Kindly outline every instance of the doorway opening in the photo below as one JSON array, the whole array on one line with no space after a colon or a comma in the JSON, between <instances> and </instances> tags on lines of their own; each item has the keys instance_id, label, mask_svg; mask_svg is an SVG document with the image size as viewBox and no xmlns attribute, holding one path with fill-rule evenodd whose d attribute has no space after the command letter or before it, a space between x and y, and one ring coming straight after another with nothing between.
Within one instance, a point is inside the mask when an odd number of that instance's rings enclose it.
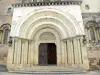
<instances>
[{"instance_id":1,"label":"doorway opening","mask_svg":"<svg viewBox=\"0 0 100 75\"><path fill-rule=\"evenodd\" d=\"M44 66L49 65L47 66L52 65L57 65L57 56L56 47L55 43L40 43L39 48L39 65L43 65Z\"/></svg>"}]
</instances>

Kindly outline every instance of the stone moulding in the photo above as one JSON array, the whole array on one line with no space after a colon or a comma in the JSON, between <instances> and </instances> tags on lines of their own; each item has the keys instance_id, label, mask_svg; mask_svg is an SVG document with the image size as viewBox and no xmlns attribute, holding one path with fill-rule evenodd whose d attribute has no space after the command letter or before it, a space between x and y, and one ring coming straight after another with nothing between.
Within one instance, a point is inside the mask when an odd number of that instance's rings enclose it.
<instances>
[{"instance_id":1,"label":"stone moulding","mask_svg":"<svg viewBox=\"0 0 100 75\"><path fill-rule=\"evenodd\" d=\"M25 3L20 3L14 4L11 6L16 7L26 7L39 6L46 6L59 5L81 5L82 3L82 1L53 1L55 2L52 1L50 2L37 2Z\"/></svg>"},{"instance_id":2,"label":"stone moulding","mask_svg":"<svg viewBox=\"0 0 100 75\"><path fill-rule=\"evenodd\" d=\"M26 16L28 18L24 18L19 22L17 24L11 32L11 36L14 36L22 38L26 38L31 39L33 38L33 34L31 33L29 34L30 31L32 31L32 32L36 30L37 26L38 28L47 27L52 28L52 27L56 29L56 30L62 34L63 31L63 35L62 39L63 39L76 36L77 35L84 35L84 30L75 18L68 13L66 14L60 11L61 10L47 9L42 9L44 10L39 10L36 12L35 13L33 12ZM50 16L40 16L44 13L47 15L48 15ZM50 15L50 13L51 13L56 16L54 16ZM56 15L60 15L60 17L58 16ZM38 17L36 16L37 14L38 16ZM64 21L66 20L67 22Z\"/></svg>"},{"instance_id":3,"label":"stone moulding","mask_svg":"<svg viewBox=\"0 0 100 75\"><path fill-rule=\"evenodd\" d=\"M85 26L87 22L92 21L93 23L93 21L97 23L98 23L99 27L100 25L100 13L82 13L83 21L83 22Z\"/></svg>"}]
</instances>

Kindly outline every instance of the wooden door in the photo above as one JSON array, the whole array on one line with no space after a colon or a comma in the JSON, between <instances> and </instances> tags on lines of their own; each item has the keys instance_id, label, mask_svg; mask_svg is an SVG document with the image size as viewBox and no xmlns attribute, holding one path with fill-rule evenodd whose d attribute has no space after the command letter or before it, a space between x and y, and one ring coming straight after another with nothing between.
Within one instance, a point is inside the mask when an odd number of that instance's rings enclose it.
<instances>
[{"instance_id":1,"label":"wooden door","mask_svg":"<svg viewBox=\"0 0 100 75\"><path fill-rule=\"evenodd\" d=\"M46 62L48 62L47 58L48 60L47 53L47 44L45 43L41 43L39 47L39 65L47 65L48 63Z\"/></svg>"},{"instance_id":2,"label":"wooden door","mask_svg":"<svg viewBox=\"0 0 100 75\"><path fill-rule=\"evenodd\" d=\"M57 63L57 58L56 49L56 45L53 43L49 43L48 46L48 65L56 65Z\"/></svg>"},{"instance_id":3,"label":"wooden door","mask_svg":"<svg viewBox=\"0 0 100 75\"><path fill-rule=\"evenodd\" d=\"M56 45L53 43L41 43L39 47L39 65L44 65L42 66L51 65L56 65L57 63L57 58L56 49Z\"/></svg>"}]
</instances>

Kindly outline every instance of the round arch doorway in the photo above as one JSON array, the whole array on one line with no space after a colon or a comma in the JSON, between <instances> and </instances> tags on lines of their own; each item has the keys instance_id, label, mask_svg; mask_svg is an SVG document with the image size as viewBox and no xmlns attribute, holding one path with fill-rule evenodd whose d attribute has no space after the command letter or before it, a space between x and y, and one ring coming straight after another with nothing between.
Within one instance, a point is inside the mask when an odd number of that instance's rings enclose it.
<instances>
[{"instance_id":1,"label":"round arch doorway","mask_svg":"<svg viewBox=\"0 0 100 75\"><path fill-rule=\"evenodd\" d=\"M39 48L39 59L38 57L39 63L38 61L39 65L44 66L57 65L57 54L56 47L55 43L40 43Z\"/></svg>"}]
</instances>

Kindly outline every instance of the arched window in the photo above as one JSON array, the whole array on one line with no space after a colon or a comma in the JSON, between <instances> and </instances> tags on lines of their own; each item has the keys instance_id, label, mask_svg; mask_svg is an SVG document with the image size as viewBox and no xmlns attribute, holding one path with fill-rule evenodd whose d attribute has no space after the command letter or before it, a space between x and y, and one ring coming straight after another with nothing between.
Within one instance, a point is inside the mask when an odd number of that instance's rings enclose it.
<instances>
[{"instance_id":1,"label":"arched window","mask_svg":"<svg viewBox=\"0 0 100 75\"><path fill-rule=\"evenodd\" d=\"M96 40L95 33L95 27L91 26L90 25L90 29L88 30L90 30L90 34L91 40L95 41Z\"/></svg>"},{"instance_id":2,"label":"arched window","mask_svg":"<svg viewBox=\"0 0 100 75\"><path fill-rule=\"evenodd\" d=\"M9 29L5 29L3 41L3 44L7 44L9 39L9 34L10 30Z\"/></svg>"},{"instance_id":3,"label":"arched window","mask_svg":"<svg viewBox=\"0 0 100 75\"><path fill-rule=\"evenodd\" d=\"M7 44L9 39L10 28L11 28L10 24L3 24L0 28L0 43L3 44Z\"/></svg>"},{"instance_id":4,"label":"arched window","mask_svg":"<svg viewBox=\"0 0 100 75\"><path fill-rule=\"evenodd\" d=\"M100 38L100 28L98 24L99 23L93 22L95 21L91 21L87 23L85 27L87 32L87 38L89 42L97 42L95 43L99 42Z\"/></svg>"}]
</instances>

